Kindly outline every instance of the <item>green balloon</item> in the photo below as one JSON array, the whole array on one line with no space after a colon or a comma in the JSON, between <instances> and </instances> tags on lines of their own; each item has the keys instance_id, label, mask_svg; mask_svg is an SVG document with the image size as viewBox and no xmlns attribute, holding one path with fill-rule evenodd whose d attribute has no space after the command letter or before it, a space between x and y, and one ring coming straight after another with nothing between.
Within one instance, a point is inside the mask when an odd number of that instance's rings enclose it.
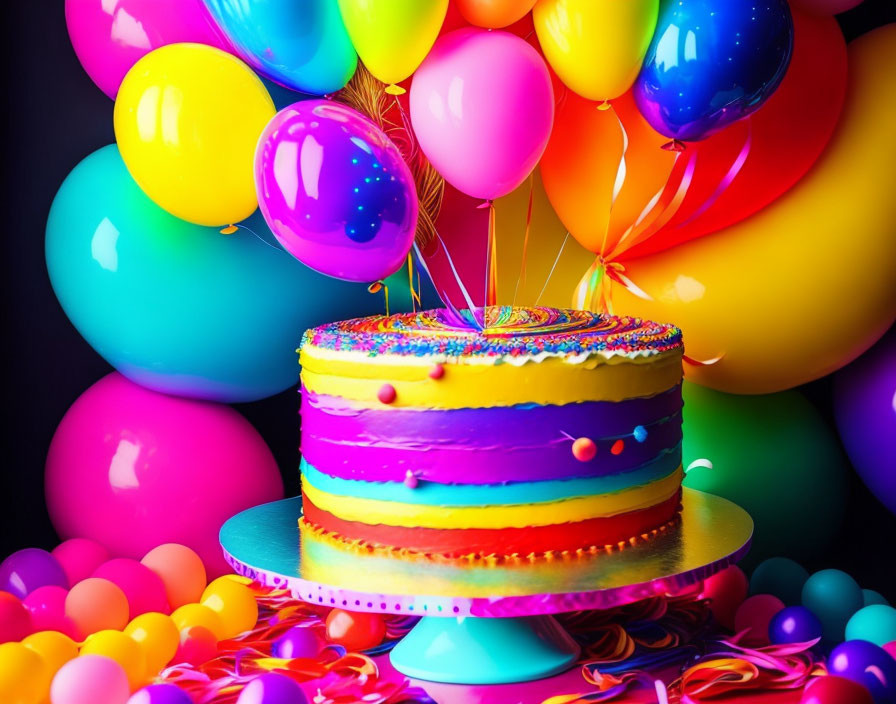
<instances>
[{"instance_id":1,"label":"green balloon","mask_svg":"<svg viewBox=\"0 0 896 704\"><path fill-rule=\"evenodd\" d=\"M713 467L696 466L685 474L684 486L725 497L743 507L754 519L755 529L751 551L744 563L748 568L767 558L783 554L799 561L820 555L836 535L843 518L848 469L832 432L813 406L798 392L788 391L767 395L744 396L727 394L686 382L684 386L683 464L686 469L694 460L707 459Z\"/></svg>"}]
</instances>

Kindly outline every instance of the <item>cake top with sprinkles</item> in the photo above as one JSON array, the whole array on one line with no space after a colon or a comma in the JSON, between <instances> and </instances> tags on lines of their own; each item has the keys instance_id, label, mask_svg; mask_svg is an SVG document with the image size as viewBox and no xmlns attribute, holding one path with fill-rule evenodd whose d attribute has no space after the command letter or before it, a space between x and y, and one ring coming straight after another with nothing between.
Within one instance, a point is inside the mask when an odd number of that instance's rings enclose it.
<instances>
[{"instance_id":1,"label":"cake top with sprinkles","mask_svg":"<svg viewBox=\"0 0 896 704\"><path fill-rule=\"evenodd\" d=\"M581 310L529 307L494 306L472 312L468 310L456 312L445 309L360 318L327 324L308 330L303 336L302 347L312 346L320 349L374 355L470 357L529 357L541 354L572 357L595 353L634 355L656 354L681 347L681 331L673 325L650 322L639 318L610 316Z\"/></svg>"}]
</instances>

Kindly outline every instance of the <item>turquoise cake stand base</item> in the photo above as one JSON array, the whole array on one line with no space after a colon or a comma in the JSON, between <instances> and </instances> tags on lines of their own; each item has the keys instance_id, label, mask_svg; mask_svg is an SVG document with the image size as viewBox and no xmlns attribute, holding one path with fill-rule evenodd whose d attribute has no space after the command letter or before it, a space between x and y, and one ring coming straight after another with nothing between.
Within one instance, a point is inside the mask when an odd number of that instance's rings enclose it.
<instances>
[{"instance_id":1,"label":"turquoise cake stand base","mask_svg":"<svg viewBox=\"0 0 896 704\"><path fill-rule=\"evenodd\" d=\"M236 572L270 587L286 589L303 601L350 610L424 616L390 653L394 669L416 679L455 684L488 685L528 681L556 675L574 665L579 655L579 647L550 614L610 608L658 595L679 593L738 560L748 549L754 524L747 513L727 500L684 488L680 521L662 532L589 556L555 555L550 559L495 562L399 557L385 551L358 549L298 529L302 501L296 498L260 505L236 515L224 524L219 535L226 559Z\"/></svg>"}]
</instances>

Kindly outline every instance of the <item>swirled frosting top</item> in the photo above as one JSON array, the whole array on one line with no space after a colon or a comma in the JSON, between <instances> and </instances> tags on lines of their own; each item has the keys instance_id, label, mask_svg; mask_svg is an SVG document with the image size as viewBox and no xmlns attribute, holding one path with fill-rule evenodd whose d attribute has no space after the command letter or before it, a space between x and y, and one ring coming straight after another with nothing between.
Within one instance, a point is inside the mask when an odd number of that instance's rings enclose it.
<instances>
[{"instance_id":1,"label":"swirled frosting top","mask_svg":"<svg viewBox=\"0 0 896 704\"><path fill-rule=\"evenodd\" d=\"M494 306L474 312L464 311L459 315L445 309L352 319L323 325L307 331L303 337L302 346L310 345L320 349L374 355L394 355L406 357L529 357L543 355L572 357L596 353L640 356L681 348L681 332L676 326L629 317L619 317L578 310L531 307Z\"/></svg>"}]
</instances>

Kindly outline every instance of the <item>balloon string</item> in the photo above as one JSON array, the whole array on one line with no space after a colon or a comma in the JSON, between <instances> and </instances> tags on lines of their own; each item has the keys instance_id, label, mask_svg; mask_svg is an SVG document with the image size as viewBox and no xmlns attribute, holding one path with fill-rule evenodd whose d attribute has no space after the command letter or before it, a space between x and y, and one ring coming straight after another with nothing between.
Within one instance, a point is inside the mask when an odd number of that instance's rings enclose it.
<instances>
[{"instance_id":1,"label":"balloon string","mask_svg":"<svg viewBox=\"0 0 896 704\"><path fill-rule=\"evenodd\" d=\"M534 193L534 175L530 173L529 182L529 194L524 237L522 252L520 271L517 281L511 305L515 305L519 289L521 284L525 286L527 255L530 234L533 209Z\"/></svg>"},{"instance_id":2,"label":"balloon string","mask_svg":"<svg viewBox=\"0 0 896 704\"><path fill-rule=\"evenodd\" d=\"M497 297L497 249L496 226L496 210L493 202L489 201L488 237L487 262L486 296L485 305L490 306L496 305Z\"/></svg>"},{"instance_id":3,"label":"balloon string","mask_svg":"<svg viewBox=\"0 0 896 704\"><path fill-rule=\"evenodd\" d=\"M225 235L229 235L234 233L238 230L244 230L254 236L255 238L268 247L284 254L288 254L282 247L272 244L263 238L248 227L242 224L235 224L221 229L219 232Z\"/></svg>"},{"instance_id":4,"label":"balloon string","mask_svg":"<svg viewBox=\"0 0 896 704\"><path fill-rule=\"evenodd\" d=\"M599 252L601 254L605 254L606 246L612 220L612 212L627 176L627 164L625 159L629 146L629 137L622 121L612 104L607 104L617 122L623 138L623 146L614 182L607 222L605 227L601 246Z\"/></svg>"},{"instance_id":5,"label":"balloon string","mask_svg":"<svg viewBox=\"0 0 896 704\"><path fill-rule=\"evenodd\" d=\"M468 308L472 311L477 309L459 274L441 235L436 231L436 239L440 244L445 254L448 263L454 277ZM443 300L450 308L450 298L446 295Z\"/></svg>"},{"instance_id":6,"label":"balloon string","mask_svg":"<svg viewBox=\"0 0 896 704\"><path fill-rule=\"evenodd\" d=\"M409 291L410 291L412 307L413 312L417 311L418 304L422 310L422 305L420 295L414 288L414 267L413 256L410 251L407 256L408 278Z\"/></svg>"},{"instance_id":7,"label":"balloon string","mask_svg":"<svg viewBox=\"0 0 896 704\"><path fill-rule=\"evenodd\" d=\"M563 241L550 270L540 291L535 301L535 305L537 305L543 296L552 277L563 252L566 245L570 237L570 233L567 231Z\"/></svg>"}]
</instances>

